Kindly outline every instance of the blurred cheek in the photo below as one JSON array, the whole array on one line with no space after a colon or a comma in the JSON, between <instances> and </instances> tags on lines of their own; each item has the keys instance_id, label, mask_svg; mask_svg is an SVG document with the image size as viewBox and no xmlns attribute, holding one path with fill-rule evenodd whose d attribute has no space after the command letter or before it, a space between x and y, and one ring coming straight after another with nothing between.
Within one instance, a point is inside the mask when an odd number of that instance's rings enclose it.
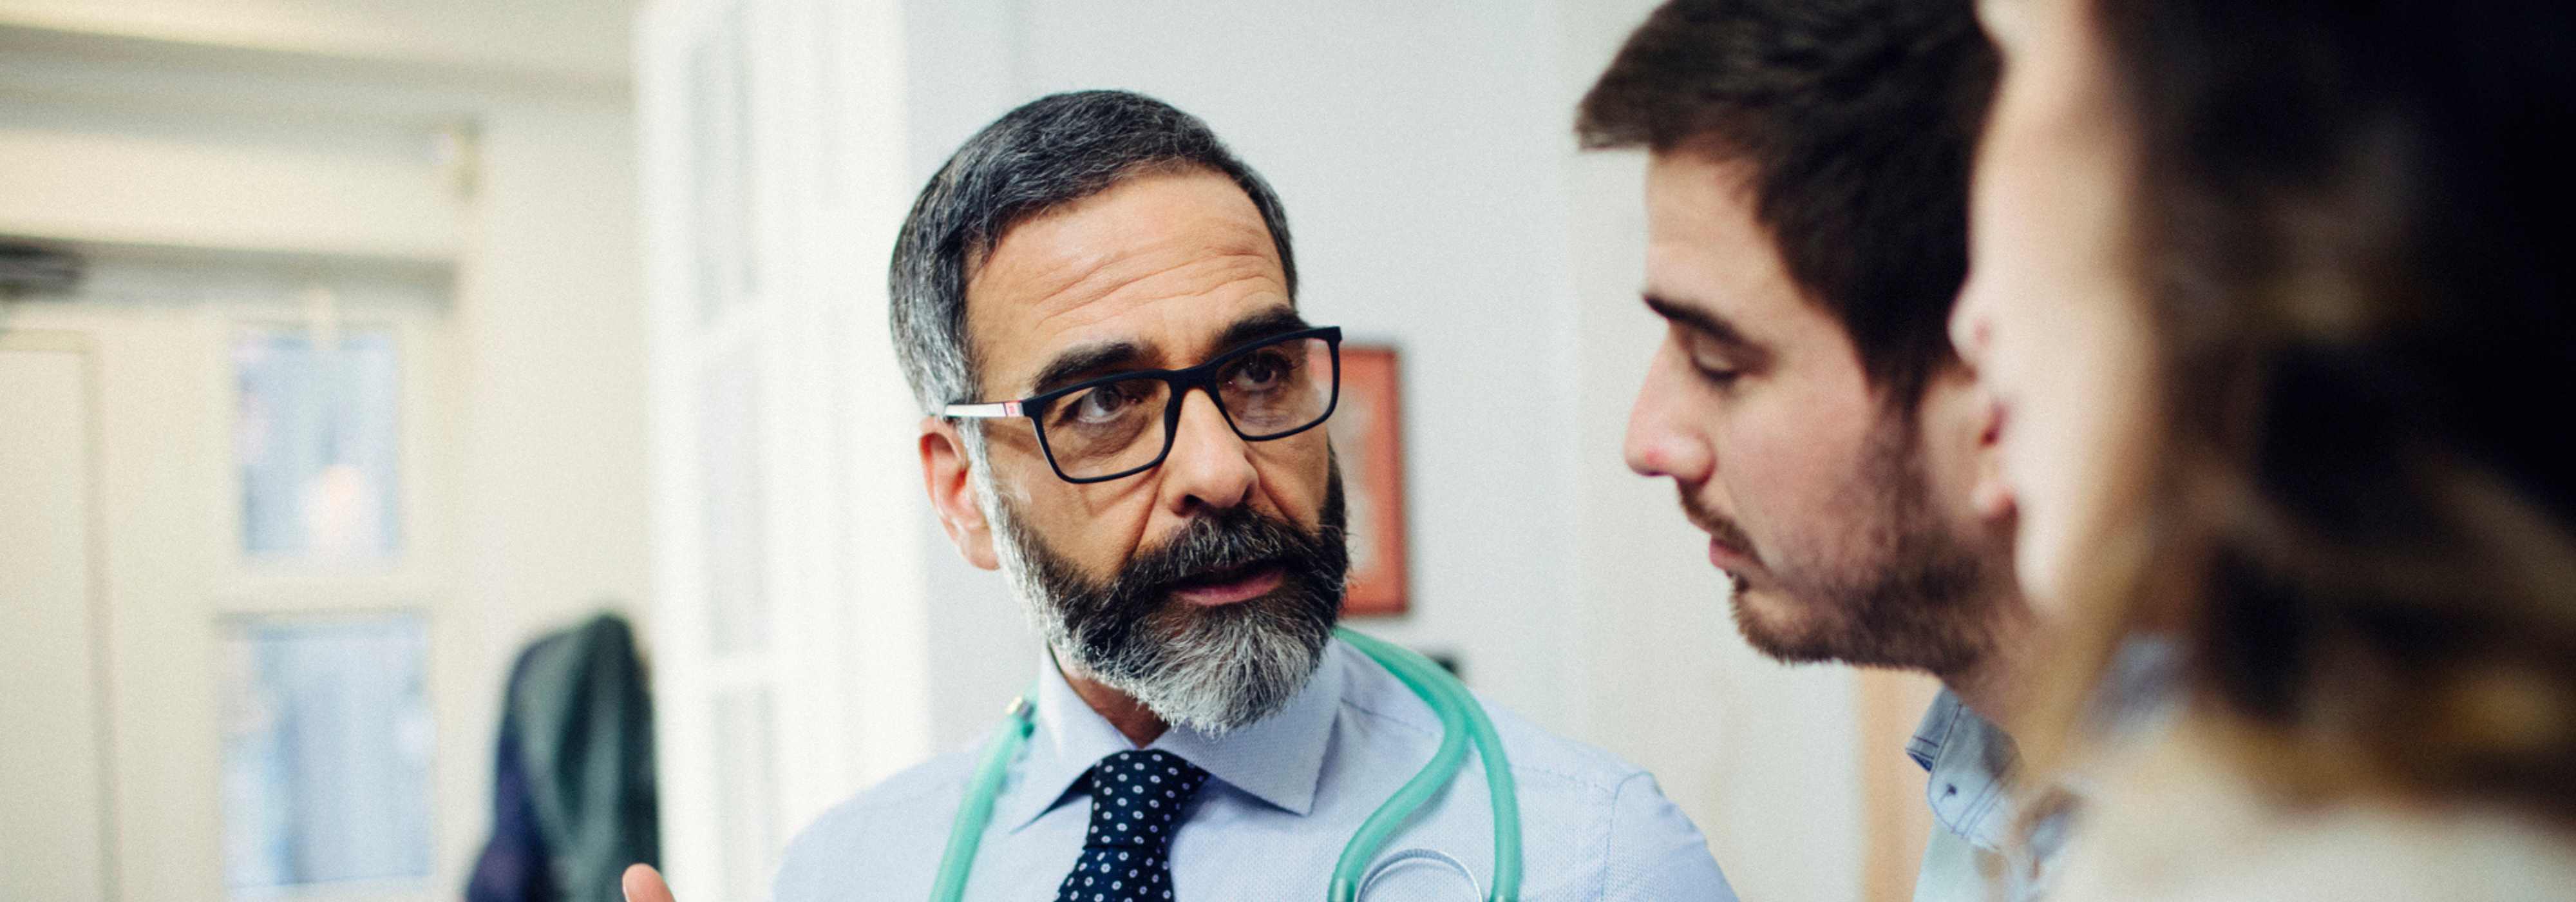
<instances>
[{"instance_id":1,"label":"blurred cheek","mask_svg":"<svg viewBox=\"0 0 2576 902\"><path fill-rule=\"evenodd\" d=\"M2045 262L2051 246L2034 238L2050 229L2043 168L2051 163L2043 147L2036 146L2031 93L2032 67L2019 64L2008 69L1978 154L1971 199L1971 275L1952 314L1951 339L1983 388L2001 401L2010 418L1999 437L2006 481L2022 508L2024 538L2044 525L2046 510L2031 511L2026 482L2037 429L2044 431L2048 424L2028 409L2045 386L2030 379L2033 333L2046 332L2046 309L2037 299L2063 295L2059 286L2053 286Z\"/></svg>"},{"instance_id":2,"label":"blurred cheek","mask_svg":"<svg viewBox=\"0 0 2576 902\"><path fill-rule=\"evenodd\" d=\"M2080 561L2091 560L2136 511L2153 455L2153 333L2141 297L2127 281L2123 248L2131 210L2130 151L2076 4L2041 4L2026 11L2034 14L2012 53L1979 156L1972 209L1972 278L1954 320L1953 339L2008 412L2001 438L2003 467L2021 514L2016 556L2026 590L2043 606L2069 601Z\"/></svg>"}]
</instances>

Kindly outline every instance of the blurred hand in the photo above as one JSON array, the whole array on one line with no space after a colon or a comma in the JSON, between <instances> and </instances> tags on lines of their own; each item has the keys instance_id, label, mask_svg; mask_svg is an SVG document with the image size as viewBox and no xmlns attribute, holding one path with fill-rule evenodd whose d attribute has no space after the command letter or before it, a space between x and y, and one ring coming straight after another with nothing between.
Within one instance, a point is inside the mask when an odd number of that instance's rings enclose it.
<instances>
[{"instance_id":1,"label":"blurred hand","mask_svg":"<svg viewBox=\"0 0 2576 902\"><path fill-rule=\"evenodd\" d=\"M654 867L637 862L624 871L621 881L624 896L627 902L675 902L665 881Z\"/></svg>"}]
</instances>

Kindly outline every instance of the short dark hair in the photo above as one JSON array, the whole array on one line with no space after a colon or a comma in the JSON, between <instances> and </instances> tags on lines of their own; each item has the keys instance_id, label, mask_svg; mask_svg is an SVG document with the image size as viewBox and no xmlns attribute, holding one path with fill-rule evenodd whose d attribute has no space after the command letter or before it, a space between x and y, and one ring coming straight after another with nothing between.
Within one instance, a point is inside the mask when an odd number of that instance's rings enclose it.
<instances>
[{"instance_id":1,"label":"short dark hair","mask_svg":"<svg viewBox=\"0 0 2576 902\"><path fill-rule=\"evenodd\" d=\"M1052 94L1012 110L971 137L925 186L899 234L890 268L890 318L894 343L908 382L926 413L949 403L976 401L978 363L966 332L965 290L974 266L1016 225L1107 189L1132 177L1205 169L1232 179L1251 198L1272 237L1292 299L1298 280L1284 210L1268 184L1230 152L1202 120L1151 97L1124 91L1095 90Z\"/></svg>"},{"instance_id":2,"label":"short dark hair","mask_svg":"<svg viewBox=\"0 0 2576 902\"><path fill-rule=\"evenodd\" d=\"M1655 153L1694 152L1752 164L1756 213L1771 234L1790 276L1841 323L1857 348L1867 375L1896 402L1911 407L1931 373L1954 360L1945 324L1967 270L1967 196L1974 146L1996 77L1995 53L1975 21L1971 0L1672 0L1651 13L1580 103L1576 132L1587 149L1644 147Z\"/></svg>"}]
</instances>

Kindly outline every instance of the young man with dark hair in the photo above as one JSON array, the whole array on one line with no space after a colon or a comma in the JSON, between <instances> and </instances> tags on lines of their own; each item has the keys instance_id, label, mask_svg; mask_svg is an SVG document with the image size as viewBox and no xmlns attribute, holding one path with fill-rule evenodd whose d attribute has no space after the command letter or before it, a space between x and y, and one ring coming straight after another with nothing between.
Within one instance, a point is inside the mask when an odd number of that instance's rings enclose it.
<instances>
[{"instance_id":1,"label":"young man with dark hair","mask_svg":"<svg viewBox=\"0 0 2576 902\"><path fill-rule=\"evenodd\" d=\"M1648 150L1646 305L1669 324L1633 410L1625 456L1637 473L1674 479L1685 514L1711 536L1710 561L1732 577L1735 622L1752 646L1780 660L1913 669L1938 675L1945 687L1906 752L1931 772L1927 796L1940 824L1926 853L1917 899L2028 899L2037 892L2054 835L2034 837L2032 857L2013 853L2012 739L1994 724L2008 723L2037 630L2012 578L2010 502L1971 493L1996 460L1987 408L1947 341L1946 320L1966 271L1966 201L1974 139L1995 77L1994 57L1966 0L1673 0L1638 28L1581 104L1577 129L1586 147Z\"/></svg>"}]
</instances>

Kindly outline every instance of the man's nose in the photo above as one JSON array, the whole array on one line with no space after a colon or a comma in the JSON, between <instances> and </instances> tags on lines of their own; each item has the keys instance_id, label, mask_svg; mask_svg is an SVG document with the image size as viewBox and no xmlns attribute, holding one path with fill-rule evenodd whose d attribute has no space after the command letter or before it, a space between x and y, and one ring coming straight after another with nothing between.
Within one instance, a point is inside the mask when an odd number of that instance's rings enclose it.
<instances>
[{"instance_id":1,"label":"man's nose","mask_svg":"<svg viewBox=\"0 0 2576 902\"><path fill-rule=\"evenodd\" d=\"M1161 467L1164 502L1174 514L1186 516L1228 510L1246 502L1258 480L1250 455L1249 445L1238 436L1214 401L1203 391L1189 391L1184 397L1171 448Z\"/></svg>"},{"instance_id":2,"label":"man's nose","mask_svg":"<svg viewBox=\"0 0 2576 902\"><path fill-rule=\"evenodd\" d=\"M1674 342L1668 338L1658 349L1633 405L1623 445L1623 458L1632 471L1648 477L1669 476L1686 483L1700 483L1710 477L1716 456L1705 438L1704 423L1693 423L1688 384Z\"/></svg>"}]
</instances>

